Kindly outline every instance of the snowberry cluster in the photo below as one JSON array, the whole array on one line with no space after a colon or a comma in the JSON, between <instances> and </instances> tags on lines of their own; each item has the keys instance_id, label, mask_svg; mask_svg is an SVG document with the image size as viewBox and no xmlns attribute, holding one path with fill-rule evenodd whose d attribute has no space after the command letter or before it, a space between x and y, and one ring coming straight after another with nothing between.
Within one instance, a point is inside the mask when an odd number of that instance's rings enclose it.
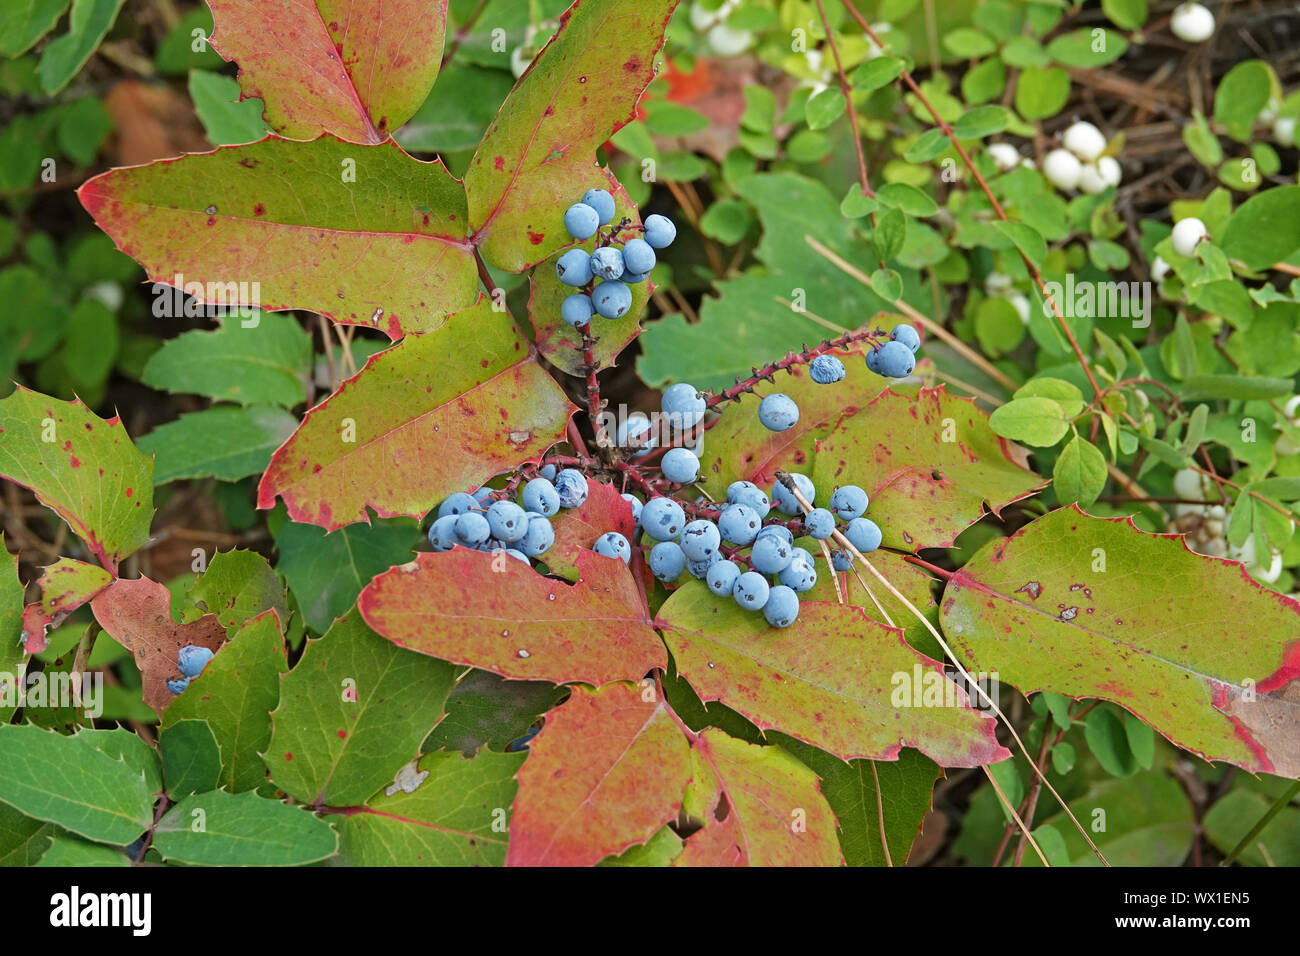
<instances>
[{"instance_id":1,"label":"snowberry cluster","mask_svg":"<svg viewBox=\"0 0 1300 956\"><path fill-rule=\"evenodd\" d=\"M198 676L212 659L215 655L212 651L205 647L194 645L186 645L178 650L177 665L180 673L178 677L166 680L166 686L173 695L178 695L188 687L190 680Z\"/></svg>"},{"instance_id":2,"label":"snowberry cluster","mask_svg":"<svg viewBox=\"0 0 1300 956\"><path fill-rule=\"evenodd\" d=\"M1050 183L1062 191L1078 190L1091 195L1099 194L1111 186L1118 186L1122 177L1121 165L1113 156L1102 155L1107 147L1106 138L1096 126L1081 120L1070 126L1062 136L1062 147L1050 151L1044 158L1043 174Z\"/></svg>"},{"instance_id":3,"label":"snowberry cluster","mask_svg":"<svg viewBox=\"0 0 1300 956\"><path fill-rule=\"evenodd\" d=\"M561 305L561 315L565 322L576 328L588 325L594 313L608 319L619 319L627 313L633 303L630 285L644 282L656 263L656 251L668 247L676 237L676 228L672 221L660 215L650 215L644 223L644 238L637 237L627 241L621 249L611 244L617 229L611 229L598 248L590 254L581 249L571 249L560 256L556 263L556 274L563 284L582 290L567 297ZM574 239L585 240L597 235L601 227L612 223L615 213L615 202L608 191L593 188L565 212L564 227Z\"/></svg>"}]
</instances>

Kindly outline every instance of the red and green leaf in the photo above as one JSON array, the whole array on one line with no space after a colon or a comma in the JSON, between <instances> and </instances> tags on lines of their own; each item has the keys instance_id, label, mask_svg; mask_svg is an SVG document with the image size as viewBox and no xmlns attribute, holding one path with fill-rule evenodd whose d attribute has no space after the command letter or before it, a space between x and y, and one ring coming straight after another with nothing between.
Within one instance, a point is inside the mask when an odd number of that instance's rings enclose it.
<instances>
[{"instance_id":1,"label":"red and green leaf","mask_svg":"<svg viewBox=\"0 0 1300 956\"><path fill-rule=\"evenodd\" d=\"M474 304L479 294L477 268L466 235L466 201L461 185L440 164L416 161L391 142L365 147L327 134L309 143L273 139L136 167L111 170L86 182L79 190L80 201L119 248L141 264L152 281L169 285L201 283L205 300L243 301L256 295L256 304L267 310L308 309L342 323L376 328L395 339L408 332L437 329L446 315Z\"/></svg>"},{"instance_id":2,"label":"red and green leaf","mask_svg":"<svg viewBox=\"0 0 1300 956\"><path fill-rule=\"evenodd\" d=\"M37 584L41 594L41 600L26 607L23 614L23 629L27 635L25 648L28 654L40 653L47 646L46 634L49 626L55 626L69 614L89 601L113 581L113 576L102 568L69 558L60 558L56 563L44 568Z\"/></svg>"},{"instance_id":3,"label":"red and green leaf","mask_svg":"<svg viewBox=\"0 0 1300 956\"><path fill-rule=\"evenodd\" d=\"M1179 536L1141 533L1128 520L1095 518L1073 507L1052 512L980 551L949 580L941 602L943 629L969 667L992 670L1025 693L1040 691L1110 700L1124 707L1179 746L1209 760L1226 761L1253 771L1300 778L1300 603L1258 585L1237 563L1193 554Z\"/></svg>"},{"instance_id":4,"label":"red and green leaf","mask_svg":"<svg viewBox=\"0 0 1300 956\"><path fill-rule=\"evenodd\" d=\"M591 188L608 188L607 176L594 165L596 149L633 117L637 101L652 78L655 58L663 43L664 30L678 0L578 0L563 16L560 29L521 77L482 140L464 179L475 240L491 263L512 272L524 271L572 242L563 225L564 211Z\"/></svg>"},{"instance_id":5,"label":"red and green leaf","mask_svg":"<svg viewBox=\"0 0 1300 956\"><path fill-rule=\"evenodd\" d=\"M325 131L355 143L376 144L386 139L418 110L435 82L442 60L448 0L390 0L384 3L356 3L351 0L208 0L216 24L211 43L225 59L238 62L242 98L263 98L267 123L288 138L310 139Z\"/></svg>"},{"instance_id":6,"label":"red and green leaf","mask_svg":"<svg viewBox=\"0 0 1300 956\"><path fill-rule=\"evenodd\" d=\"M528 759L518 775L519 787L513 806L507 866L589 866L647 840L677 815L691 777L691 752L685 736L651 685L641 686L615 682L595 690L576 686L570 700L548 715L544 728L530 745Z\"/></svg>"},{"instance_id":7,"label":"red and green leaf","mask_svg":"<svg viewBox=\"0 0 1300 956\"><path fill-rule=\"evenodd\" d=\"M643 597L627 565L591 552L578 555L579 581L572 585L542 576L514 558L458 548L446 553L420 553L415 561L381 574L360 594L357 605L369 626L395 644L448 661L481 668L511 679L587 683L597 686L617 680L640 680L650 669L667 667L665 648L645 616Z\"/></svg>"},{"instance_id":8,"label":"red and green leaf","mask_svg":"<svg viewBox=\"0 0 1300 956\"><path fill-rule=\"evenodd\" d=\"M0 400L0 476L31 489L40 501L60 515L110 573L116 573L118 562L146 544L153 515L153 461L135 448L117 416L105 420L96 416L78 399L64 403L20 386L7 398Z\"/></svg>"},{"instance_id":9,"label":"red and green leaf","mask_svg":"<svg viewBox=\"0 0 1300 956\"><path fill-rule=\"evenodd\" d=\"M661 609L656 620L680 673L705 702L717 700L745 716L762 730L775 729L841 757L895 760L902 746L914 747L944 766L976 766L1004 760L1010 754L996 741L994 720L970 708L965 693L944 676L941 664L909 647L900 632L871 621L859 607L803 601L798 620L788 628L771 628L761 614L748 613L732 602L720 601L697 581L678 588ZM936 707L921 692L928 686L942 690ZM910 690L902 707L896 701L903 689Z\"/></svg>"},{"instance_id":10,"label":"red and green leaf","mask_svg":"<svg viewBox=\"0 0 1300 956\"><path fill-rule=\"evenodd\" d=\"M574 581L578 576L578 556L585 551L591 551L599 538L610 531L620 533L631 543L634 539L634 525L632 507L611 484L588 480L589 493L586 502L578 508L562 510L552 521L555 538L551 547L541 558L552 574Z\"/></svg>"},{"instance_id":11,"label":"red and green leaf","mask_svg":"<svg viewBox=\"0 0 1300 956\"><path fill-rule=\"evenodd\" d=\"M560 439L574 407L530 353L528 343L506 313L495 312L487 300L454 316L435 332L410 336L400 344L377 355L324 402L308 412L297 432L274 455L259 485L259 508L271 508L277 496L284 498L291 519L332 530L367 519L367 506L382 517L421 516L451 492L475 488L524 459L535 458Z\"/></svg>"}]
</instances>

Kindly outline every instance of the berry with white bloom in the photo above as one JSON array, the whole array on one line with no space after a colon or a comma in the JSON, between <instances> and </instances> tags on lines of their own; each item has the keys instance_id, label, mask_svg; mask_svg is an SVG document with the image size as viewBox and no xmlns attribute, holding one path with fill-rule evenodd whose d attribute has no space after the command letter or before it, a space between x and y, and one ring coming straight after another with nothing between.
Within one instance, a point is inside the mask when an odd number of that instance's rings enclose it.
<instances>
[{"instance_id":1,"label":"berry with white bloom","mask_svg":"<svg viewBox=\"0 0 1300 956\"><path fill-rule=\"evenodd\" d=\"M1009 143L995 143L989 145L988 152L999 172L1007 172L1020 164L1021 158L1017 149Z\"/></svg>"},{"instance_id":2,"label":"berry with white bloom","mask_svg":"<svg viewBox=\"0 0 1300 956\"><path fill-rule=\"evenodd\" d=\"M1196 247L1202 241L1210 238L1204 222L1198 218L1188 216L1174 225L1171 238L1174 250L1184 257L1194 257Z\"/></svg>"},{"instance_id":3,"label":"berry with white bloom","mask_svg":"<svg viewBox=\"0 0 1300 956\"><path fill-rule=\"evenodd\" d=\"M1215 31L1215 20L1209 9L1199 3L1182 3L1173 11L1170 23L1171 32L1179 39L1189 43L1199 43L1209 39Z\"/></svg>"},{"instance_id":4,"label":"berry with white bloom","mask_svg":"<svg viewBox=\"0 0 1300 956\"><path fill-rule=\"evenodd\" d=\"M1158 283L1163 281L1170 271L1171 267L1162 257L1156 256L1151 265L1150 270L1152 280Z\"/></svg>"},{"instance_id":5,"label":"berry with white bloom","mask_svg":"<svg viewBox=\"0 0 1300 956\"><path fill-rule=\"evenodd\" d=\"M1273 121L1272 128L1273 138L1277 144L1286 147L1295 146L1296 119L1291 117L1279 117Z\"/></svg>"},{"instance_id":6,"label":"berry with white bloom","mask_svg":"<svg viewBox=\"0 0 1300 956\"><path fill-rule=\"evenodd\" d=\"M1075 123L1066 130L1062 138L1063 146L1084 162L1093 162L1099 157L1106 147L1106 139L1099 129L1094 125L1085 121Z\"/></svg>"},{"instance_id":7,"label":"berry with white bloom","mask_svg":"<svg viewBox=\"0 0 1300 956\"><path fill-rule=\"evenodd\" d=\"M1082 165L1077 157L1071 151L1061 148L1057 148L1048 153L1044 160L1043 174L1051 184L1064 192L1078 188L1082 170Z\"/></svg>"}]
</instances>

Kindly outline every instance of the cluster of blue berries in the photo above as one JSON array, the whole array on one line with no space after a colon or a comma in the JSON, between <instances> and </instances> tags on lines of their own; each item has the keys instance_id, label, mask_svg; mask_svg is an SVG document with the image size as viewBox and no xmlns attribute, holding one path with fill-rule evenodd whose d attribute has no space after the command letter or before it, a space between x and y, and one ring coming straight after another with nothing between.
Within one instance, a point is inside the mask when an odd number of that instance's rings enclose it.
<instances>
[{"instance_id":1,"label":"cluster of blue berries","mask_svg":"<svg viewBox=\"0 0 1300 956\"><path fill-rule=\"evenodd\" d=\"M188 687L190 680L198 676L213 658L215 653L205 647L194 645L185 645L178 652L177 663L181 676L166 681L167 688L173 695L178 695Z\"/></svg>"},{"instance_id":2,"label":"cluster of blue berries","mask_svg":"<svg viewBox=\"0 0 1300 956\"><path fill-rule=\"evenodd\" d=\"M855 485L840 486L830 495L829 508L814 507L801 521L766 520L773 509L792 519L803 513L798 499L779 481L772 486L771 497L750 481L737 481L728 486L727 503L719 508L716 519L699 518L689 521L681 504L669 497L654 497L643 504L633 496L623 495L632 502L637 531L654 541L646 560L653 576L666 583L676 582L684 572L704 581L712 594L732 598L745 610L761 611L770 625L783 628L793 624L799 613L799 594L813 589L818 579L813 553L796 545L791 526L814 540L830 539L838 527L852 545L864 554L880 547L882 530L865 515L869 502L866 491ZM631 543L618 532L608 532L592 545L596 553L629 562L632 551ZM816 488L805 474L791 474L791 478L809 504L816 506ZM853 563L850 552L835 550L831 559L836 571L847 571Z\"/></svg>"},{"instance_id":3,"label":"cluster of blue berries","mask_svg":"<svg viewBox=\"0 0 1300 956\"><path fill-rule=\"evenodd\" d=\"M630 285L644 282L657 262L656 251L668 247L676 238L676 228L672 221L662 215L650 215L644 222L644 238L632 238L620 249L612 245L602 245L590 254L581 249L570 249L556 260L556 274L563 284L582 290L567 297L561 305L561 315L565 322L576 328L587 326L594 314L610 319L619 319L631 308L632 296ZM593 188L565 212L564 227L575 240L586 240L597 234L600 227L611 223L615 214L615 202L608 191Z\"/></svg>"}]
</instances>

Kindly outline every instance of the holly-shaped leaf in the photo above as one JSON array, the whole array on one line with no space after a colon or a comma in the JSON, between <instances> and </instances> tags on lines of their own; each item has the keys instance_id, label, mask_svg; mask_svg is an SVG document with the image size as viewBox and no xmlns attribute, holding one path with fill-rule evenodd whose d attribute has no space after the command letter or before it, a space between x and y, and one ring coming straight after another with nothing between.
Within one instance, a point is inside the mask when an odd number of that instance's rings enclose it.
<instances>
[{"instance_id":1,"label":"holly-shaped leaf","mask_svg":"<svg viewBox=\"0 0 1300 956\"><path fill-rule=\"evenodd\" d=\"M779 747L763 747L736 740L717 730L706 730L699 735L691 749L695 779L685 803L686 812L705 825L686 840L684 849L674 866L836 866L844 863L836 835L836 818L819 790L816 774Z\"/></svg>"},{"instance_id":2,"label":"holly-shaped leaf","mask_svg":"<svg viewBox=\"0 0 1300 956\"><path fill-rule=\"evenodd\" d=\"M440 164L415 161L392 142L365 147L326 135L308 143L273 138L138 167L111 170L86 182L77 192L84 206L121 249L141 264L153 282L187 289L207 303L260 307L265 310L308 309L343 323L375 328L395 339L406 333L436 328L446 315L473 304L479 293L477 271L466 234L466 201L461 185ZM162 304L178 298L171 289L154 289Z\"/></svg>"},{"instance_id":3,"label":"holly-shaped leaf","mask_svg":"<svg viewBox=\"0 0 1300 956\"><path fill-rule=\"evenodd\" d=\"M882 529L886 546L911 551L934 547L952 547L958 534L983 515L985 503L996 516L1001 508L1042 488L1046 483L1027 468L1025 452L993 433L986 415L970 400L948 394L944 388L905 390L896 387L885 390L861 412L844 417L817 447L813 478L819 494L829 495L838 485L855 484L866 490L871 500L869 515Z\"/></svg>"},{"instance_id":4,"label":"holly-shaped leaf","mask_svg":"<svg viewBox=\"0 0 1300 956\"><path fill-rule=\"evenodd\" d=\"M519 866L589 866L644 842L677 815L691 777L691 756L687 739L650 682L639 685L619 682L593 690L578 686L569 701L548 715L546 724L529 747L529 758L518 775L519 789L514 802L507 864Z\"/></svg>"},{"instance_id":5,"label":"holly-shaped leaf","mask_svg":"<svg viewBox=\"0 0 1300 956\"><path fill-rule=\"evenodd\" d=\"M510 681L484 670L471 670L459 679L446 704L446 715L426 739L422 748L426 753L441 749L462 751L468 758L484 747L496 751L505 751L510 744L524 736L540 716L549 710L568 693L567 689L544 681Z\"/></svg>"},{"instance_id":6,"label":"holly-shaped leaf","mask_svg":"<svg viewBox=\"0 0 1300 956\"><path fill-rule=\"evenodd\" d=\"M607 532L619 532L630 542L634 541L634 523L631 503L623 499L615 487L607 483L588 480L588 499L579 508L562 510L552 521L555 537L552 546L541 558L551 573L575 581L578 576L578 556L585 551L591 551L599 538Z\"/></svg>"},{"instance_id":7,"label":"holly-shaped leaf","mask_svg":"<svg viewBox=\"0 0 1300 956\"><path fill-rule=\"evenodd\" d=\"M183 608L181 615L182 622L189 623L211 613L228 630L242 627L244 623L267 610L274 610L279 620L288 621L287 598L283 584L262 555L252 551L236 549L215 554L206 570L194 583L188 595L192 607Z\"/></svg>"},{"instance_id":8,"label":"holly-shaped leaf","mask_svg":"<svg viewBox=\"0 0 1300 956\"><path fill-rule=\"evenodd\" d=\"M216 652L226 640L226 630L214 616L208 615L190 623L180 624L173 620L170 611L171 597L166 587L147 578L133 580L119 579L91 600L91 607L97 621L110 636L129 651L143 679L143 701L161 717L177 697L166 687L166 681L181 678L177 661L179 650L186 645L200 646Z\"/></svg>"},{"instance_id":9,"label":"holly-shaped leaf","mask_svg":"<svg viewBox=\"0 0 1300 956\"><path fill-rule=\"evenodd\" d=\"M259 508L271 508L277 496L284 497L291 518L331 530L366 519L366 505L384 517L399 515L421 516L450 493L480 486L488 479L560 441L574 407L531 355L528 344L506 312L496 312L486 298L475 307L452 317L436 332L411 336L395 347L371 357L365 367L307 415L297 433L276 452L259 486Z\"/></svg>"},{"instance_id":10,"label":"holly-shaped leaf","mask_svg":"<svg viewBox=\"0 0 1300 956\"><path fill-rule=\"evenodd\" d=\"M109 572L116 573L118 561L145 545L153 515L153 461L134 448L118 417L102 420L77 399L64 403L20 386L0 403L0 476L31 489L41 502L61 516Z\"/></svg>"},{"instance_id":11,"label":"holly-shaped leaf","mask_svg":"<svg viewBox=\"0 0 1300 956\"><path fill-rule=\"evenodd\" d=\"M55 825L25 815L0 801L0 867L34 866L48 849L55 833L59 831Z\"/></svg>"},{"instance_id":12,"label":"holly-shaped leaf","mask_svg":"<svg viewBox=\"0 0 1300 956\"><path fill-rule=\"evenodd\" d=\"M215 737L206 721L186 718L175 723L162 730L159 736L159 750L161 755L163 775L168 795L173 799L179 799L192 793L200 793L215 789L219 786L221 770L221 752Z\"/></svg>"},{"instance_id":13,"label":"holly-shaped leaf","mask_svg":"<svg viewBox=\"0 0 1300 956\"><path fill-rule=\"evenodd\" d=\"M8 700L13 703L0 703L0 723L8 723L17 709L17 691L24 678L28 655L19 640L22 632L23 604L25 590L18 576L17 558L6 549L4 536L0 532L0 701ZM0 858L4 854L0 846Z\"/></svg>"},{"instance_id":14,"label":"holly-shaped leaf","mask_svg":"<svg viewBox=\"0 0 1300 956\"><path fill-rule=\"evenodd\" d=\"M359 805L394 778L396 771L418 755L422 740L443 715L443 706L454 683L455 669L448 663L404 650L374 634L354 611L339 621L321 638L309 641L298 664L282 679L279 704L272 715L272 737L264 759L275 785L304 804Z\"/></svg>"},{"instance_id":15,"label":"holly-shaped leaf","mask_svg":"<svg viewBox=\"0 0 1300 956\"><path fill-rule=\"evenodd\" d=\"M216 27L210 43L227 60L238 62L242 99L260 97L266 102L265 119L275 130L292 139L308 139L327 131L352 142L374 144L384 141L420 107L433 85L441 64L449 0L398 0L394 2L357 4L348 0L278 0L273 4L254 0L209 0Z\"/></svg>"},{"instance_id":16,"label":"holly-shaped leaf","mask_svg":"<svg viewBox=\"0 0 1300 956\"><path fill-rule=\"evenodd\" d=\"M365 620L379 634L401 646L448 661L482 668L512 679L586 683L598 686L617 680L640 680L650 669L666 667L665 648L646 618L644 599L627 566L592 552L578 555L579 581L571 585L542 576L514 558L457 548L445 553L419 553L415 561L381 574L362 592L357 604Z\"/></svg>"},{"instance_id":17,"label":"holly-shaped leaf","mask_svg":"<svg viewBox=\"0 0 1300 956\"><path fill-rule=\"evenodd\" d=\"M705 702L718 700L750 719L761 729L776 729L841 757L895 760L902 746L913 746L944 766L975 766L1000 761L1010 755L996 740L994 721L970 708L964 691L947 679L940 664L906 645L901 632L871 621L859 607L804 601L796 622L786 629L771 628L762 616L715 598L702 583L693 581L674 592L656 618L679 671Z\"/></svg>"},{"instance_id":18,"label":"holly-shaped leaf","mask_svg":"<svg viewBox=\"0 0 1300 956\"><path fill-rule=\"evenodd\" d=\"M167 861L206 866L281 866L302 865L325 859L336 852L339 839L329 823L312 815L309 811L249 792L237 794L217 790L185 797L167 812L155 829L153 846Z\"/></svg>"},{"instance_id":19,"label":"holly-shaped leaf","mask_svg":"<svg viewBox=\"0 0 1300 956\"><path fill-rule=\"evenodd\" d=\"M483 752L469 760L456 753L433 753L420 759L417 771L405 788L395 785L363 806L348 810L339 823L341 860L353 866L499 866L505 861L508 812L516 790L515 775L526 755Z\"/></svg>"},{"instance_id":20,"label":"holly-shaped leaf","mask_svg":"<svg viewBox=\"0 0 1300 956\"><path fill-rule=\"evenodd\" d=\"M113 576L102 568L69 558L60 558L56 563L43 568L37 585L41 593L41 600L28 606L22 615L22 628L25 635L25 648L28 654L39 654L47 645L48 628L58 625L64 618L98 594L113 581Z\"/></svg>"},{"instance_id":21,"label":"holly-shaped leaf","mask_svg":"<svg viewBox=\"0 0 1300 956\"><path fill-rule=\"evenodd\" d=\"M279 620L273 611L268 611L248 622L174 700L163 716L163 729L187 719L203 720L208 724L220 749L222 767L219 782L223 789L241 791L265 787L266 769L261 757L271 740L271 712L277 705L280 689L280 676L287 668L286 653Z\"/></svg>"},{"instance_id":22,"label":"holly-shaped leaf","mask_svg":"<svg viewBox=\"0 0 1300 956\"><path fill-rule=\"evenodd\" d=\"M653 76L655 58L663 42L664 28L678 0L578 0L562 17L561 27L519 80L483 139L464 178L475 241L492 264L512 272L521 272L572 242L563 225L563 212L590 188L609 188L605 174L594 166L595 149L632 118L637 101Z\"/></svg>"},{"instance_id":23,"label":"holly-shaped leaf","mask_svg":"<svg viewBox=\"0 0 1300 956\"><path fill-rule=\"evenodd\" d=\"M980 551L950 578L941 601L943 630L970 670L989 668L1025 693L1047 691L1071 697L1109 699L1132 712L1178 746L1210 760L1224 760L1252 771L1300 778L1300 641L1300 603L1260 586L1235 562L1201 556L1188 550L1181 536L1142 533L1127 520L1095 518L1072 506L1052 512Z\"/></svg>"}]
</instances>

